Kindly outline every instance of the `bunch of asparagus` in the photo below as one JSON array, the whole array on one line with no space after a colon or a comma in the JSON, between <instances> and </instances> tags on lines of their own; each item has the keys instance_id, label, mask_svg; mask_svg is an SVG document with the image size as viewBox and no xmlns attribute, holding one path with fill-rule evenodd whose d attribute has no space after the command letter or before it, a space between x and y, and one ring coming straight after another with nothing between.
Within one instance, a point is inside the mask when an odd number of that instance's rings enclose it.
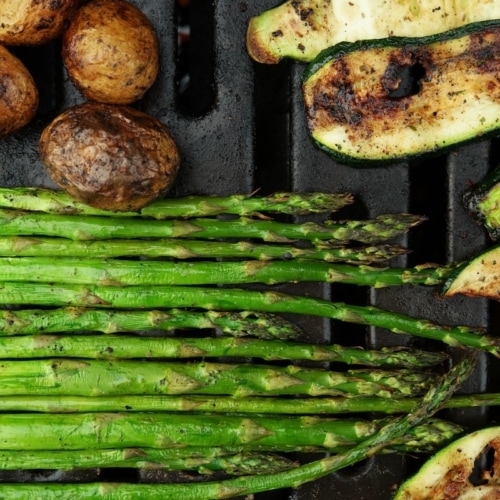
<instances>
[{"instance_id":1,"label":"bunch of asparagus","mask_svg":"<svg viewBox=\"0 0 500 500\"><path fill-rule=\"evenodd\" d=\"M289 216L331 213L354 201L350 194L304 194L280 193L270 196L187 197L156 202L138 213L109 213L79 204L60 191L30 188L0 189L0 347L0 469L34 468L63 469L97 467L157 468L210 474L217 470L241 478L200 485L154 485L45 485L43 495L37 485L2 485L12 498L122 498L122 494L145 498L225 498L268 489L295 486L362 459L372 452L431 452L464 430L449 421L431 417L439 408L498 403L499 396L451 396L473 367L473 358L457 366L441 380L437 375L449 358L445 353L402 348L366 349L307 343L296 325L281 314L311 315L377 326L499 355L499 341L469 327L446 327L388 311L265 290L246 289L242 285L305 281L340 282L363 286L430 285L444 283L454 266L422 266L410 269L390 268L388 260L407 251L388 242L422 222L423 218L407 214L391 214L364 221L280 222L273 219L275 212ZM301 466L289 457L291 452L329 452L333 457ZM365 412L404 415L365 419L359 416ZM167 333L197 329L201 333L187 337ZM352 365L338 371L327 367L330 362ZM216 329L220 335L202 336L205 329Z\"/></svg>"}]
</instances>

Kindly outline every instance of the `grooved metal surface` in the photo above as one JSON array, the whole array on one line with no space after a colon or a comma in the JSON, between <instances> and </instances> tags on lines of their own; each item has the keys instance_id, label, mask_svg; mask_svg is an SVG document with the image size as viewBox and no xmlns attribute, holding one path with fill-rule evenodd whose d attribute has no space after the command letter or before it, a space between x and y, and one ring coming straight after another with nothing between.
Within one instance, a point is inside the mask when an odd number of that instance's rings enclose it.
<instances>
[{"instance_id":1,"label":"grooved metal surface","mask_svg":"<svg viewBox=\"0 0 500 500\"><path fill-rule=\"evenodd\" d=\"M153 22L161 43L161 71L157 82L138 107L160 118L170 129L182 153L182 169L172 194L226 194L259 190L263 195L277 190L351 192L356 196L356 204L343 210L340 217L371 217L382 213L408 211L426 215L430 220L399 241L412 249L411 255L394 260L395 265L412 265L431 261L442 263L469 257L489 243L485 233L465 212L460 198L469 183L479 181L496 162L498 143L486 141L460 148L445 156L396 164L381 168L355 168L337 164L314 146L307 132L300 85L304 64L286 61L274 66L261 66L251 61L245 50L245 34L249 17L278 4L277 0L191 0L193 48L189 63L191 101L181 96L178 85L182 76L177 48L177 9L174 0L132 0ZM57 42L44 47L18 50L19 55L33 71L41 92L40 112L34 122L17 134L0 142L0 185L53 186L38 158L37 145L39 135L44 126L62 110L83 100L68 80L60 59L60 48ZM484 300L459 298L444 300L435 297L436 290L410 287L359 291L348 286L301 284L276 287L283 290L340 301L369 304L449 324L482 325L495 334L496 328L490 319L493 307ZM393 455L373 458L364 463L300 488L254 495L256 499L323 500L389 500L397 484L419 465L419 459ZM379 347L385 345L411 345L426 346L426 342L378 329L340 324L318 318L296 318L312 341ZM30 473L1 473L0 481L93 480L170 481L173 477L164 473L110 470L84 472ZM498 361L482 355L477 370L464 390L471 391L495 390L497 386ZM491 409L448 412L453 420L476 426L496 421L499 411ZM200 102L204 92L210 95L208 102ZM203 111L189 111L190 101L193 108L203 107Z\"/></svg>"}]
</instances>

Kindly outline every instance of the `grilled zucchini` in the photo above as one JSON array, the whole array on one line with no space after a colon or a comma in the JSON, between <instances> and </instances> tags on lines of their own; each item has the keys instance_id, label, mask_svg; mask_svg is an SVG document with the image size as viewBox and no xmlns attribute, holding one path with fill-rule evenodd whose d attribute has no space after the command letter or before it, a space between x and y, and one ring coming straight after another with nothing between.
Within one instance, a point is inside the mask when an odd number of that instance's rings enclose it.
<instances>
[{"instance_id":1,"label":"grilled zucchini","mask_svg":"<svg viewBox=\"0 0 500 500\"><path fill-rule=\"evenodd\" d=\"M402 484L393 500L436 500L443 499L466 500L497 499L500 491L500 427L494 426L470 433L456 440L428 459L417 473Z\"/></svg>"},{"instance_id":2,"label":"grilled zucchini","mask_svg":"<svg viewBox=\"0 0 500 500\"><path fill-rule=\"evenodd\" d=\"M496 241L500 241L500 165L498 165L486 176L479 182L471 186L464 194L463 198L465 207L469 213L476 221L484 226L492 240Z\"/></svg>"},{"instance_id":3,"label":"grilled zucchini","mask_svg":"<svg viewBox=\"0 0 500 500\"><path fill-rule=\"evenodd\" d=\"M500 134L500 19L471 24L436 35L414 38L392 38L339 44L322 52L306 69L303 80L303 94L309 128L313 139L338 162L370 166L377 162L382 163L425 154L436 154L462 143Z\"/></svg>"},{"instance_id":4,"label":"grilled zucchini","mask_svg":"<svg viewBox=\"0 0 500 500\"><path fill-rule=\"evenodd\" d=\"M431 35L474 22L500 18L500 0L461 0L452 2L441 0L289 0L274 8L270 9L251 19L247 31L247 50L252 58L261 63L274 64L287 57L303 61L311 61L323 50L340 42L394 36L414 37Z\"/></svg>"},{"instance_id":5,"label":"grilled zucchini","mask_svg":"<svg viewBox=\"0 0 500 500\"><path fill-rule=\"evenodd\" d=\"M461 295L481 297L496 300L500 300L500 246L497 245L482 252L470 260L459 265L444 285L443 292L445 296Z\"/></svg>"}]
</instances>

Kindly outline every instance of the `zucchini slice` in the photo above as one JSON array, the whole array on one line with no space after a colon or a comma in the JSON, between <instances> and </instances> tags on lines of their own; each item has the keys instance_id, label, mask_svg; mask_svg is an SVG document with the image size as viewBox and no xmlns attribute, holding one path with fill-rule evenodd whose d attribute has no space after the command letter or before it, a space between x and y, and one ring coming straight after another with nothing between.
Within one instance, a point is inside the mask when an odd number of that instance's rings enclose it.
<instances>
[{"instance_id":1,"label":"zucchini slice","mask_svg":"<svg viewBox=\"0 0 500 500\"><path fill-rule=\"evenodd\" d=\"M500 498L500 427L496 426L479 430L468 434L454 441L425 462L418 472L401 485L393 500L480 500Z\"/></svg>"},{"instance_id":2,"label":"zucchini slice","mask_svg":"<svg viewBox=\"0 0 500 500\"><path fill-rule=\"evenodd\" d=\"M498 165L487 175L479 182L465 191L463 198L465 208L476 221L484 226L493 241L500 241L500 165Z\"/></svg>"},{"instance_id":3,"label":"zucchini slice","mask_svg":"<svg viewBox=\"0 0 500 500\"><path fill-rule=\"evenodd\" d=\"M363 39L384 38L390 36L421 37L446 31L469 23L500 18L500 0L460 0L456 1L434 0L289 0L250 19L247 31L247 49L250 56L258 62L268 64L278 63L282 58L291 58L302 61L311 61L323 50L338 43L345 41L351 42Z\"/></svg>"},{"instance_id":4,"label":"zucchini slice","mask_svg":"<svg viewBox=\"0 0 500 500\"><path fill-rule=\"evenodd\" d=\"M455 271L446 282L443 288L443 294L448 297L459 294L462 295L487 298L496 300L500 300L500 244L483 252L469 261L457 266Z\"/></svg>"},{"instance_id":5,"label":"zucchini slice","mask_svg":"<svg viewBox=\"0 0 500 500\"><path fill-rule=\"evenodd\" d=\"M359 165L368 162L384 163L420 155L441 153L458 144L500 134L500 20L470 24L435 36L412 38L391 38L339 44L322 52L306 69L303 79L303 93L310 133L317 144L339 162Z\"/></svg>"}]
</instances>

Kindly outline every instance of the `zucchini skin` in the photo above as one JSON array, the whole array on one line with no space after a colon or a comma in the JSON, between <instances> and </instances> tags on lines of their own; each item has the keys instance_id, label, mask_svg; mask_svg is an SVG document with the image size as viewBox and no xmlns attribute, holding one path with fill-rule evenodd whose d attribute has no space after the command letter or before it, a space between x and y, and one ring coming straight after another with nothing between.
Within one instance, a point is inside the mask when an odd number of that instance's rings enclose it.
<instances>
[{"instance_id":1,"label":"zucchini skin","mask_svg":"<svg viewBox=\"0 0 500 500\"><path fill-rule=\"evenodd\" d=\"M445 154L460 145L483 140L500 135L500 89L498 83L500 76L500 20L473 23L440 34L414 38L400 37L340 43L323 51L305 68L302 78L302 89L309 131L316 145L337 162L359 167L383 166L398 161ZM424 71L417 83L421 88L408 95L391 97L399 84L397 71L416 67ZM460 122L459 112L472 114L476 109L480 111L489 110L491 117L473 122L466 120ZM452 76L453 64L458 64L455 73L470 81L469 88L452 87L457 84ZM364 67L359 61L376 60L374 64L355 75L354 61ZM460 125L460 132L453 136L449 132L449 124ZM390 132L384 137L377 119ZM466 48L457 56L457 47L468 42ZM450 47L450 57L442 57L446 47ZM473 78L478 75L482 78L479 88ZM481 40L487 40L487 47L480 47ZM467 71L457 71L467 63ZM449 92L444 94L445 84L449 86ZM499 106L495 115L492 106ZM444 71L449 71L448 83ZM450 117L446 124L446 112Z\"/></svg>"},{"instance_id":2,"label":"zucchini skin","mask_svg":"<svg viewBox=\"0 0 500 500\"><path fill-rule=\"evenodd\" d=\"M475 221L484 226L491 239L496 242L500 242L500 163L487 175L483 179L466 190L463 196L463 202L467 211Z\"/></svg>"}]
</instances>

